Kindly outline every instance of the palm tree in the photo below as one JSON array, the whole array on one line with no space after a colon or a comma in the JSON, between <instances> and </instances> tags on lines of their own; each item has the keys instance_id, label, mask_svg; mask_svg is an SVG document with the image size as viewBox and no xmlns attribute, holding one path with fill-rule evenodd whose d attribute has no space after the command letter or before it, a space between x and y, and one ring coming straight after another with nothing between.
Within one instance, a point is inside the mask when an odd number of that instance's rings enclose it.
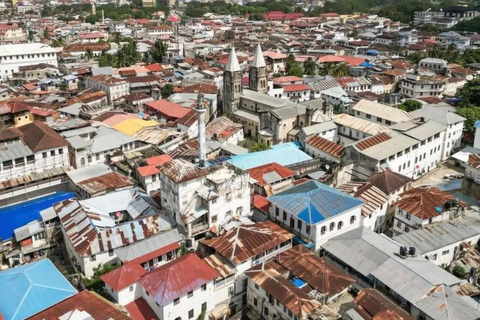
<instances>
[{"instance_id":1,"label":"palm tree","mask_svg":"<svg viewBox=\"0 0 480 320\"><path fill-rule=\"evenodd\" d=\"M335 66L330 75L336 77L343 77L348 75L348 71L345 63L340 63Z\"/></svg>"},{"instance_id":2,"label":"palm tree","mask_svg":"<svg viewBox=\"0 0 480 320\"><path fill-rule=\"evenodd\" d=\"M50 37L49 33L47 29L44 29L43 36L45 39L49 39Z\"/></svg>"},{"instance_id":3,"label":"palm tree","mask_svg":"<svg viewBox=\"0 0 480 320\"><path fill-rule=\"evenodd\" d=\"M94 55L92 50L91 49L87 49L86 52L86 58L89 62L90 61L94 59Z\"/></svg>"},{"instance_id":4,"label":"palm tree","mask_svg":"<svg viewBox=\"0 0 480 320\"><path fill-rule=\"evenodd\" d=\"M304 73L311 76L316 74L316 72L317 66L315 61L310 57L304 62Z\"/></svg>"}]
</instances>

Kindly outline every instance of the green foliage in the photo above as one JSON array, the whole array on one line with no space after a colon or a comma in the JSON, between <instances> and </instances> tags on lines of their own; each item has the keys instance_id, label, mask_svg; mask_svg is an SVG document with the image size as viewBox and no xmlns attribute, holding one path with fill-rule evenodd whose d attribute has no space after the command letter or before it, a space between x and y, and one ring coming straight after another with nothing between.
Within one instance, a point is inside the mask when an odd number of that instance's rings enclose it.
<instances>
[{"instance_id":1,"label":"green foliage","mask_svg":"<svg viewBox=\"0 0 480 320\"><path fill-rule=\"evenodd\" d=\"M255 21L263 21L264 19L263 15L259 13L255 13L251 15L250 15L249 19Z\"/></svg>"},{"instance_id":2,"label":"green foliage","mask_svg":"<svg viewBox=\"0 0 480 320\"><path fill-rule=\"evenodd\" d=\"M86 23L94 24L100 21L100 17L96 15L90 15L86 17L85 20Z\"/></svg>"},{"instance_id":3,"label":"green foliage","mask_svg":"<svg viewBox=\"0 0 480 320\"><path fill-rule=\"evenodd\" d=\"M265 150L269 150L271 148L265 143L254 143L250 151L252 152L256 152Z\"/></svg>"},{"instance_id":4,"label":"green foliage","mask_svg":"<svg viewBox=\"0 0 480 320\"><path fill-rule=\"evenodd\" d=\"M162 96L163 98L167 98L169 96L173 93L173 89L174 89L172 85L170 84L165 84L161 89Z\"/></svg>"},{"instance_id":5,"label":"green foliage","mask_svg":"<svg viewBox=\"0 0 480 320\"><path fill-rule=\"evenodd\" d=\"M399 105L398 108L405 111L410 112L417 110L422 108L422 103L416 100L406 100L406 101Z\"/></svg>"},{"instance_id":6,"label":"green foliage","mask_svg":"<svg viewBox=\"0 0 480 320\"><path fill-rule=\"evenodd\" d=\"M460 97L463 99L462 104L465 106L470 105L474 105L478 107L480 107L480 78L477 78L467 82L462 88L459 93L460 93Z\"/></svg>"},{"instance_id":7,"label":"green foliage","mask_svg":"<svg viewBox=\"0 0 480 320\"><path fill-rule=\"evenodd\" d=\"M204 320L205 316L205 310L202 310L202 311L199 316L198 316L196 320Z\"/></svg>"},{"instance_id":8,"label":"green foliage","mask_svg":"<svg viewBox=\"0 0 480 320\"><path fill-rule=\"evenodd\" d=\"M159 63L163 62L163 58L165 55L168 48L168 45L165 43L159 40L158 39L155 43L154 47L149 53L152 60Z\"/></svg>"},{"instance_id":9,"label":"green foliage","mask_svg":"<svg viewBox=\"0 0 480 320\"><path fill-rule=\"evenodd\" d=\"M319 74L324 76L329 75L333 77L343 77L348 75L348 71L347 66L345 63L325 63L323 68L319 69Z\"/></svg>"},{"instance_id":10,"label":"green foliage","mask_svg":"<svg viewBox=\"0 0 480 320\"><path fill-rule=\"evenodd\" d=\"M454 30L461 31L478 32L480 29L480 17L476 17L476 18L469 20L462 21L455 25L452 29Z\"/></svg>"},{"instance_id":11,"label":"green foliage","mask_svg":"<svg viewBox=\"0 0 480 320\"><path fill-rule=\"evenodd\" d=\"M188 254L189 252L189 251L186 246L185 243L182 243L180 247L180 256L183 256Z\"/></svg>"},{"instance_id":12,"label":"green foliage","mask_svg":"<svg viewBox=\"0 0 480 320\"><path fill-rule=\"evenodd\" d=\"M304 73L307 75L311 76L316 74L317 65L315 61L310 57L304 62L303 69L304 67Z\"/></svg>"},{"instance_id":13,"label":"green foliage","mask_svg":"<svg viewBox=\"0 0 480 320\"><path fill-rule=\"evenodd\" d=\"M100 67L111 66L115 68L128 67L133 65L140 61L141 57L140 53L138 53L135 42L131 41L123 45L114 55L103 52L98 61Z\"/></svg>"},{"instance_id":14,"label":"green foliage","mask_svg":"<svg viewBox=\"0 0 480 320\"><path fill-rule=\"evenodd\" d=\"M95 291L96 292L101 295L105 295L104 282L99 278L103 275L119 267L120 266L115 264L113 265L108 264L102 265L101 263L98 267L94 268L94 273L92 277L90 278L85 278L84 281L87 290Z\"/></svg>"},{"instance_id":15,"label":"green foliage","mask_svg":"<svg viewBox=\"0 0 480 320\"><path fill-rule=\"evenodd\" d=\"M264 17L258 14L272 11L293 12L294 6L292 2L285 0L281 0L277 1L273 0L268 0L260 2L251 2L245 5L233 5L224 1L217 0L209 3L204 3L197 1L192 1L188 3L184 14L189 17L200 17L207 13L212 13L220 15L231 14L236 15L257 14L250 17L253 20L262 20Z\"/></svg>"},{"instance_id":16,"label":"green foliage","mask_svg":"<svg viewBox=\"0 0 480 320\"><path fill-rule=\"evenodd\" d=\"M466 274L466 273L465 269L461 266L455 266L453 270L453 275L454 275L460 278L464 278Z\"/></svg>"},{"instance_id":17,"label":"green foliage","mask_svg":"<svg viewBox=\"0 0 480 320\"><path fill-rule=\"evenodd\" d=\"M457 113L461 116L467 119L465 123L465 128L470 131L474 131L475 130L474 126L475 122L476 121L480 119L480 107L470 106L466 107L465 107L458 109Z\"/></svg>"},{"instance_id":18,"label":"green foliage","mask_svg":"<svg viewBox=\"0 0 480 320\"><path fill-rule=\"evenodd\" d=\"M51 45L53 47L61 47L65 46L65 42L61 39L53 39Z\"/></svg>"},{"instance_id":19,"label":"green foliage","mask_svg":"<svg viewBox=\"0 0 480 320\"><path fill-rule=\"evenodd\" d=\"M425 54L418 52L412 54L407 57L412 63L417 64L422 59L426 57L436 58L443 59L451 63L456 63L462 65L469 63L473 63L480 62L480 50L476 49L467 49L463 51L458 50L455 45L452 44L445 48L441 46L437 44L430 47Z\"/></svg>"},{"instance_id":20,"label":"green foliage","mask_svg":"<svg viewBox=\"0 0 480 320\"><path fill-rule=\"evenodd\" d=\"M287 57L285 70L287 75L301 77L299 78L303 78L303 70L301 66L295 61L295 57L291 54Z\"/></svg>"}]
</instances>

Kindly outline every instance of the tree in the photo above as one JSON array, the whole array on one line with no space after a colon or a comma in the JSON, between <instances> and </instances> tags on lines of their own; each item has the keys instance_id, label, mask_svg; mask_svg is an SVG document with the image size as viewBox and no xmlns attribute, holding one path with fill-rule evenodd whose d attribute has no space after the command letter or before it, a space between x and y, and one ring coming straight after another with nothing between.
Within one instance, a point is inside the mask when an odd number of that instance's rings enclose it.
<instances>
[{"instance_id":1,"label":"tree","mask_svg":"<svg viewBox=\"0 0 480 320\"><path fill-rule=\"evenodd\" d=\"M459 96L463 99L462 104L462 106L480 107L480 78L476 78L476 79L471 80L466 83L459 92Z\"/></svg>"},{"instance_id":2,"label":"tree","mask_svg":"<svg viewBox=\"0 0 480 320\"><path fill-rule=\"evenodd\" d=\"M335 65L334 65L331 71L330 70L330 75L334 77L343 77L348 75L348 71L347 66L345 63L340 63Z\"/></svg>"},{"instance_id":3,"label":"tree","mask_svg":"<svg viewBox=\"0 0 480 320\"><path fill-rule=\"evenodd\" d=\"M474 131L475 129L474 125L476 121L480 119L480 107L471 106L469 107L465 107L458 109L457 114L467 119L465 123L465 125L466 129L470 131Z\"/></svg>"},{"instance_id":4,"label":"tree","mask_svg":"<svg viewBox=\"0 0 480 320\"><path fill-rule=\"evenodd\" d=\"M464 278L466 274L466 273L465 269L461 266L455 266L452 273L456 276L460 278Z\"/></svg>"},{"instance_id":5,"label":"tree","mask_svg":"<svg viewBox=\"0 0 480 320\"><path fill-rule=\"evenodd\" d=\"M94 59L94 55L92 50L91 49L87 49L86 52L85 58L89 61Z\"/></svg>"},{"instance_id":6,"label":"tree","mask_svg":"<svg viewBox=\"0 0 480 320\"><path fill-rule=\"evenodd\" d=\"M251 149L251 152L256 152L265 150L269 150L271 148L265 143L254 143Z\"/></svg>"},{"instance_id":7,"label":"tree","mask_svg":"<svg viewBox=\"0 0 480 320\"><path fill-rule=\"evenodd\" d=\"M163 98L167 98L169 96L173 93L173 86L170 84L165 84L161 89L162 96Z\"/></svg>"},{"instance_id":8,"label":"tree","mask_svg":"<svg viewBox=\"0 0 480 320\"><path fill-rule=\"evenodd\" d=\"M53 39L51 44L53 48L54 47L63 47L65 44L63 40L61 39Z\"/></svg>"},{"instance_id":9,"label":"tree","mask_svg":"<svg viewBox=\"0 0 480 320\"><path fill-rule=\"evenodd\" d=\"M310 57L304 62L304 73L307 75L311 76L316 74L317 65L315 61Z\"/></svg>"},{"instance_id":10,"label":"tree","mask_svg":"<svg viewBox=\"0 0 480 320\"><path fill-rule=\"evenodd\" d=\"M168 44L167 44L160 40L157 40L154 45L154 46L150 51L149 53L153 60L154 61L159 63L163 62L163 57L165 56L168 49Z\"/></svg>"},{"instance_id":11,"label":"tree","mask_svg":"<svg viewBox=\"0 0 480 320\"><path fill-rule=\"evenodd\" d=\"M43 36L45 39L50 39L50 37L49 33L47 29L44 29Z\"/></svg>"},{"instance_id":12,"label":"tree","mask_svg":"<svg viewBox=\"0 0 480 320\"><path fill-rule=\"evenodd\" d=\"M249 16L249 20L258 21L262 21L264 20L264 16L262 14L258 13L255 13Z\"/></svg>"},{"instance_id":13,"label":"tree","mask_svg":"<svg viewBox=\"0 0 480 320\"><path fill-rule=\"evenodd\" d=\"M101 276L119 267L120 266L115 264L113 265L109 264L105 264L105 265L100 264L99 266L93 269L94 273L92 277L90 278L85 278L84 281L86 288L86 289L94 291L99 294L105 296L106 294L104 286L104 282L100 279Z\"/></svg>"},{"instance_id":14,"label":"tree","mask_svg":"<svg viewBox=\"0 0 480 320\"><path fill-rule=\"evenodd\" d=\"M301 66L295 61L295 57L291 54L287 57L286 64L286 68L285 66L286 73L287 75L301 77L299 78L303 78L303 70Z\"/></svg>"},{"instance_id":15,"label":"tree","mask_svg":"<svg viewBox=\"0 0 480 320\"><path fill-rule=\"evenodd\" d=\"M95 15L90 15L85 18L85 22L92 24L94 24L98 22L99 22L100 18L99 16Z\"/></svg>"},{"instance_id":16,"label":"tree","mask_svg":"<svg viewBox=\"0 0 480 320\"><path fill-rule=\"evenodd\" d=\"M410 112L417 110L422 108L422 103L416 100L406 100L406 101L399 105L398 108L405 111Z\"/></svg>"},{"instance_id":17,"label":"tree","mask_svg":"<svg viewBox=\"0 0 480 320\"><path fill-rule=\"evenodd\" d=\"M31 29L28 33L28 40L29 42L33 42L35 38L35 35L33 31L32 33Z\"/></svg>"}]
</instances>

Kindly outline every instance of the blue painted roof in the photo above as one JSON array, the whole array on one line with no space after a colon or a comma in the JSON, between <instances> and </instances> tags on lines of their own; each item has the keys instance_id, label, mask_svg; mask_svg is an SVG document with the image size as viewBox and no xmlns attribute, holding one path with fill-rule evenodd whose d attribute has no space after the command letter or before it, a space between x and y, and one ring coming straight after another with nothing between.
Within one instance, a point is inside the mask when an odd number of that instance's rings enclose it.
<instances>
[{"instance_id":1,"label":"blue painted roof","mask_svg":"<svg viewBox=\"0 0 480 320\"><path fill-rule=\"evenodd\" d=\"M77 293L76 289L70 284L52 263L48 258L34 263L28 264L0 272L0 312L6 320L22 320L44 310Z\"/></svg>"},{"instance_id":2,"label":"blue painted roof","mask_svg":"<svg viewBox=\"0 0 480 320\"><path fill-rule=\"evenodd\" d=\"M290 281L295 287L300 288L304 287L307 283L303 280L299 278L293 278L295 279L290 279Z\"/></svg>"},{"instance_id":3,"label":"blue painted roof","mask_svg":"<svg viewBox=\"0 0 480 320\"><path fill-rule=\"evenodd\" d=\"M55 203L59 202L66 199L73 198L74 194L70 192L57 192L52 194L14 205L1 208L0 211L0 238L4 240L10 239L14 237L14 230L40 218L40 211L44 210L50 207Z\"/></svg>"},{"instance_id":4,"label":"blue painted roof","mask_svg":"<svg viewBox=\"0 0 480 320\"><path fill-rule=\"evenodd\" d=\"M337 215L361 205L362 201L333 188L316 181L312 180L279 193L271 196L267 198L270 202L292 214L309 225L314 225L324 220Z\"/></svg>"},{"instance_id":5,"label":"blue painted roof","mask_svg":"<svg viewBox=\"0 0 480 320\"><path fill-rule=\"evenodd\" d=\"M281 165L286 166L313 159L309 155L300 150L298 144L291 142L272 146L270 150L256 152L233 156L228 162L239 168L246 170L263 165L275 162Z\"/></svg>"},{"instance_id":6,"label":"blue painted roof","mask_svg":"<svg viewBox=\"0 0 480 320\"><path fill-rule=\"evenodd\" d=\"M474 126L476 127L474 128L479 128L480 126L480 120L478 120L476 121Z\"/></svg>"}]
</instances>

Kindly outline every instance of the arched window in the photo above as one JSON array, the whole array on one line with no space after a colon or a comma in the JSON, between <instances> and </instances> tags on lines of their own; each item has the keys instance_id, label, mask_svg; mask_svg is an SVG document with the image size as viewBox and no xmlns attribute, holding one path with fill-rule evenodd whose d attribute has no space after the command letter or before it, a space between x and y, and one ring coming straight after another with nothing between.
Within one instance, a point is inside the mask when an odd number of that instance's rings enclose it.
<instances>
[{"instance_id":1,"label":"arched window","mask_svg":"<svg viewBox=\"0 0 480 320\"><path fill-rule=\"evenodd\" d=\"M88 163L91 163L92 162L92 158L89 154L88 159Z\"/></svg>"},{"instance_id":2,"label":"arched window","mask_svg":"<svg viewBox=\"0 0 480 320\"><path fill-rule=\"evenodd\" d=\"M85 166L85 158L81 158L80 161L81 166Z\"/></svg>"},{"instance_id":3,"label":"arched window","mask_svg":"<svg viewBox=\"0 0 480 320\"><path fill-rule=\"evenodd\" d=\"M341 222L338 222L337 229L340 230L342 229L343 225L343 221L339 221Z\"/></svg>"},{"instance_id":4,"label":"arched window","mask_svg":"<svg viewBox=\"0 0 480 320\"><path fill-rule=\"evenodd\" d=\"M356 216L352 215L354 216L351 216L350 220L350 224L351 224L355 223L356 219Z\"/></svg>"},{"instance_id":5,"label":"arched window","mask_svg":"<svg viewBox=\"0 0 480 320\"><path fill-rule=\"evenodd\" d=\"M321 229L321 235L324 235L326 232L326 226L323 226Z\"/></svg>"},{"instance_id":6,"label":"arched window","mask_svg":"<svg viewBox=\"0 0 480 320\"><path fill-rule=\"evenodd\" d=\"M332 222L331 221L329 230L332 231L334 230L335 224L336 223Z\"/></svg>"}]
</instances>

